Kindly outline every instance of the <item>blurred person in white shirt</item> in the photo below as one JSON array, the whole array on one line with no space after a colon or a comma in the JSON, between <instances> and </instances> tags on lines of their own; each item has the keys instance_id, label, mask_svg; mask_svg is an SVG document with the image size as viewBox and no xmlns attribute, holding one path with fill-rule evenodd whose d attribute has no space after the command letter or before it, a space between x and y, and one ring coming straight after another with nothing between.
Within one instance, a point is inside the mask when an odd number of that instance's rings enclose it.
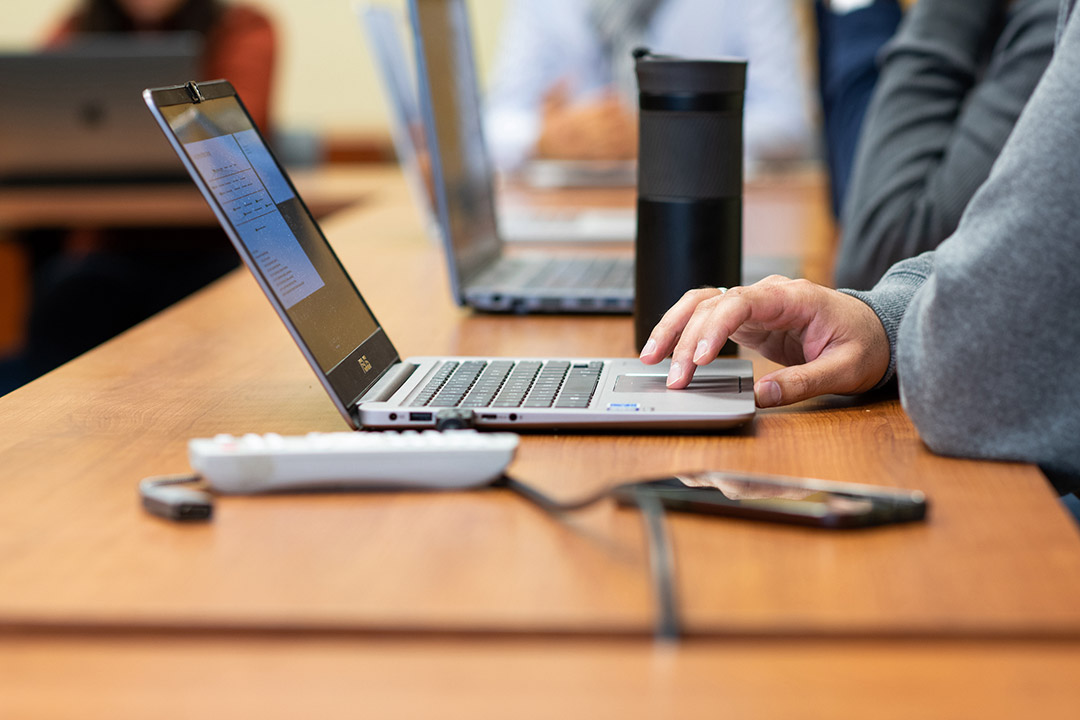
<instances>
[{"instance_id":1,"label":"blurred person in white shirt","mask_svg":"<svg viewBox=\"0 0 1080 720\"><path fill-rule=\"evenodd\" d=\"M492 84L487 100L487 136L497 167L511 171L530 158L616 160L635 158L637 147L637 89L631 50L647 46L652 52L694 58L737 57L749 59L744 128L747 172L769 162L805 158L811 145L804 56L792 0L509 0Z\"/></svg>"}]
</instances>

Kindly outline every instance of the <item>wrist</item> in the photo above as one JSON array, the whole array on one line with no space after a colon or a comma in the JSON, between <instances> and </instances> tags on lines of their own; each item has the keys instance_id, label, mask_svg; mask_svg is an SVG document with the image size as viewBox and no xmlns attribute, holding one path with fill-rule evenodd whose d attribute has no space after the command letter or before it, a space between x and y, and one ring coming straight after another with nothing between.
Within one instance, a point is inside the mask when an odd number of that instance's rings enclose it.
<instances>
[{"instance_id":1,"label":"wrist","mask_svg":"<svg viewBox=\"0 0 1080 720\"><path fill-rule=\"evenodd\" d=\"M896 343L899 327L911 296L907 289L881 290L879 285L875 290L866 292L843 289L838 291L860 301L873 316L868 322L869 328L866 334L871 339L870 346L876 346L882 360L881 365L882 373L872 389L878 388L889 382L895 374Z\"/></svg>"}]
</instances>

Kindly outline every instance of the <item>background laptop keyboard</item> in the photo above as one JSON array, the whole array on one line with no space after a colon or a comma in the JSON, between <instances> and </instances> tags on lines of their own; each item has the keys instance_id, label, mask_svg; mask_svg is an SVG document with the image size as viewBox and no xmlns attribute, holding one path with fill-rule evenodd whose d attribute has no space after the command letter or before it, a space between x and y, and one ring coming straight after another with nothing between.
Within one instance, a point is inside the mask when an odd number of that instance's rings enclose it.
<instances>
[{"instance_id":1,"label":"background laptop keyboard","mask_svg":"<svg viewBox=\"0 0 1080 720\"><path fill-rule=\"evenodd\" d=\"M633 262L627 258L572 258L551 258L538 262L519 258L505 259L500 263L498 271L491 279L499 285L528 289L624 288L633 287Z\"/></svg>"},{"instance_id":2,"label":"background laptop keyboard","mask_svg":"<svg viewBox=\"0 0 1080 720\"><path fill-rule=\"evenodd\" d=\"M409 405L416 407L464 407L587 408L595 392L604 363L600 361L574 363L570 361L489 361L477 360L463 362L451 361L445 362Z\"/></svg>"}]
</instances>

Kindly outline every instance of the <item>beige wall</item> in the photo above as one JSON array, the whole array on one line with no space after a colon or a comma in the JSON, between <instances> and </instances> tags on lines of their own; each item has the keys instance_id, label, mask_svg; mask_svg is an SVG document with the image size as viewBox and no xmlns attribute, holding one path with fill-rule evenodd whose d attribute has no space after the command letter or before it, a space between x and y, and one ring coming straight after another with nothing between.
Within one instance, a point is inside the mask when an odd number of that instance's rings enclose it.
<instances>
[{"instance_id":1,"label":"beige wall","mask_svg":"<svg viewBox=\"0 0 1080 720\"><path fill-rule=\"evenodd\" d=\"M373 64L366 47L363 33L355 18L352 0L245 0L266 10L276 21L281 46L275 109L275 114L282 128L321 130L339 132L385 130L387 114ZM22 49L31 47L42 39L56 20L74 6L74 0L5 0L0 32L0 49ZM474 26L474 34L482 69L488 67L493 54L504 0L469 0ZM405 0L382 0L387 4L398 7L404 12Z\"/></svg>"}]
</instances>

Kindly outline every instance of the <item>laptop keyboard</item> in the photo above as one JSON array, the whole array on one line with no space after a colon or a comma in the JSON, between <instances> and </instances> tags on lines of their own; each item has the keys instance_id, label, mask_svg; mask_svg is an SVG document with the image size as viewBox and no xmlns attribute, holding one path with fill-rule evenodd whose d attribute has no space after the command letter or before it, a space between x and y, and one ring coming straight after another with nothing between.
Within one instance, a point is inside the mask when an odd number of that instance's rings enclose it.
<instances>
[{"instance_id":1,"label":"laptop keyboard","mask_svg":"<svg viewBox=\"0 0 1080 720\"><path fill-rule=\"evenodd\" d=\"M600 361L573 363L569 361L471 361L451 361L445 362L412 402L411 406L477 408L484 407L507 408L515 407L534 408L587 408L595 392L604 363Z\"/></svg>"},{"instance_id":2,"label":"laptop keyboard","mask_svg":"<svg viewBox=\"0 0 1080 720\"><path fill-rule=\"evenodd\" d=\"M510 260L512 270L503 270L506 274L505 279L510 279L514 284L526 289L546 289L621 288L632 287L633 263L624 258L549 258L538 264L530 262Z\"/></svg>"}]
</instances>

